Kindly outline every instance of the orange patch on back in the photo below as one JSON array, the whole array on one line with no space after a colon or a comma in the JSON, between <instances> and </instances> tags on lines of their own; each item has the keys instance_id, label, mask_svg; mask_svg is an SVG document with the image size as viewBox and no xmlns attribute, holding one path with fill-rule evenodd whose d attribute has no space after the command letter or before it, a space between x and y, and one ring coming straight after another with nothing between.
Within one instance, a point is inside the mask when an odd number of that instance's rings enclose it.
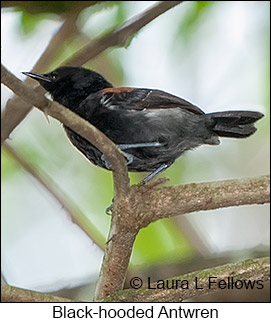
<instances>
[{"instance_id":1,"label":"orange patch on back","mask_svg":"<svg viewBox=\"0 0 271 323\"><path fill-rule=\"evenodd\" d=\"M111 93L115 93L128 92L134 90L134 88L130 87L118 87L114 88L107 88L100 91L102 94Z\"/></svg>"}]
</instances>

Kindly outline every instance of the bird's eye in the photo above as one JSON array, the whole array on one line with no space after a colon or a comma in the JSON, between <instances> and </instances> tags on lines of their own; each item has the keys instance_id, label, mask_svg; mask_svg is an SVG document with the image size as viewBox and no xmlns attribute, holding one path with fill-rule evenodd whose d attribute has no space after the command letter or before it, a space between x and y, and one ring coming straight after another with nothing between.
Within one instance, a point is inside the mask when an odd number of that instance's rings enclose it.
<instances>
[{"instance_id":1,"label":"bird's eye","mask_svg":"<svg viewBox=\"0 0 271 323\"><path fill-rule=\"evenodd\" d=\"M54 72L52 72L50 76L50 78L54 81L58 79L59 77L58 73Z\"/></svg>"}]
</instances>

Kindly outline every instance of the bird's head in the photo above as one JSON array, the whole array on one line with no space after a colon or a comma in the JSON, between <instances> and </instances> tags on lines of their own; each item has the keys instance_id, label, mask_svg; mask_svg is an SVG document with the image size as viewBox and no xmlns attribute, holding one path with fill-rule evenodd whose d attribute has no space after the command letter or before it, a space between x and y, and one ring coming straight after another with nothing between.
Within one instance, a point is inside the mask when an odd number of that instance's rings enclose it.
<instances>
[{"instance_id":1,"label":"bird's head","mask_svg":"<svg viewBox=\"0 0 271 323\"><path fill-rule=\"evenodd\" d=\"M24 72L22 73L38 81L42 87L48 91L52 96L54 100L67 107L73 110L77 108L80 103L89 95L93 93L97 92L105 88L112 87L112 85L101 75L91 70L86 69L81 67L61 67L49 73L43 74L34 73L30 72Z\"/></svg>"}]
</instances>

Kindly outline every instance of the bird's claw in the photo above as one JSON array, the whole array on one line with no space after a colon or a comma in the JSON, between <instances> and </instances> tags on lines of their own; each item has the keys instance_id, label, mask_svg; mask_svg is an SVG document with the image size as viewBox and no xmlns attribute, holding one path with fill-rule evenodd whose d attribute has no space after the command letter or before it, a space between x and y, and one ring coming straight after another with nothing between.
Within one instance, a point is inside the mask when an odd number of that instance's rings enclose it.
<instances>
[{"instance_id":1,"label":"bird's claw","mask_svg":"<svg viewBox=\"0 0 271 323\"><path fill-rule=\"evenodd\" d=\"M113 210L113 203L108 207L107 207L105 211L107 215L111 215Z\"/></svg>"},{"instance_id":2,"label":"bird's claw","mask_svg":"<svg viewBox=\"0 0 271 323\"><path fill-rule=\"evenodd\" d=\"M131 164L133 162L134 158L132 154L126 153L122 151L121 151L127 160L128 161L124 164L127 166ZM106 159L103 153L101 156L101 160L102 160L105 166L108 170L112 170L112 166Z\"/></svg>"}]
</instances>

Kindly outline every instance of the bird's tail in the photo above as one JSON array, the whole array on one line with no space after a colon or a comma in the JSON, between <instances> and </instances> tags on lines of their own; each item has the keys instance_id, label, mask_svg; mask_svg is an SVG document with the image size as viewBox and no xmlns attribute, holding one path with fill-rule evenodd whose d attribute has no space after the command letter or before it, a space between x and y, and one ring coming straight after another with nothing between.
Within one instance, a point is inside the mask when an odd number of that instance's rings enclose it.
<instances>
[{"instance_id":1,"label":"bird's tail","mask_svg":"<svg viewBox=\"0 0 271 323\"><path fill-rule=\"evenodd\" d=\"M257 120L261 119L264 115L260 112L248 111L226 111L222 112L210 113L206 115L207 125L209 127L219 136L225 137L244 138L249 136L253 134L257 130L254 124Z\"/></svg>"}]
</instances>

